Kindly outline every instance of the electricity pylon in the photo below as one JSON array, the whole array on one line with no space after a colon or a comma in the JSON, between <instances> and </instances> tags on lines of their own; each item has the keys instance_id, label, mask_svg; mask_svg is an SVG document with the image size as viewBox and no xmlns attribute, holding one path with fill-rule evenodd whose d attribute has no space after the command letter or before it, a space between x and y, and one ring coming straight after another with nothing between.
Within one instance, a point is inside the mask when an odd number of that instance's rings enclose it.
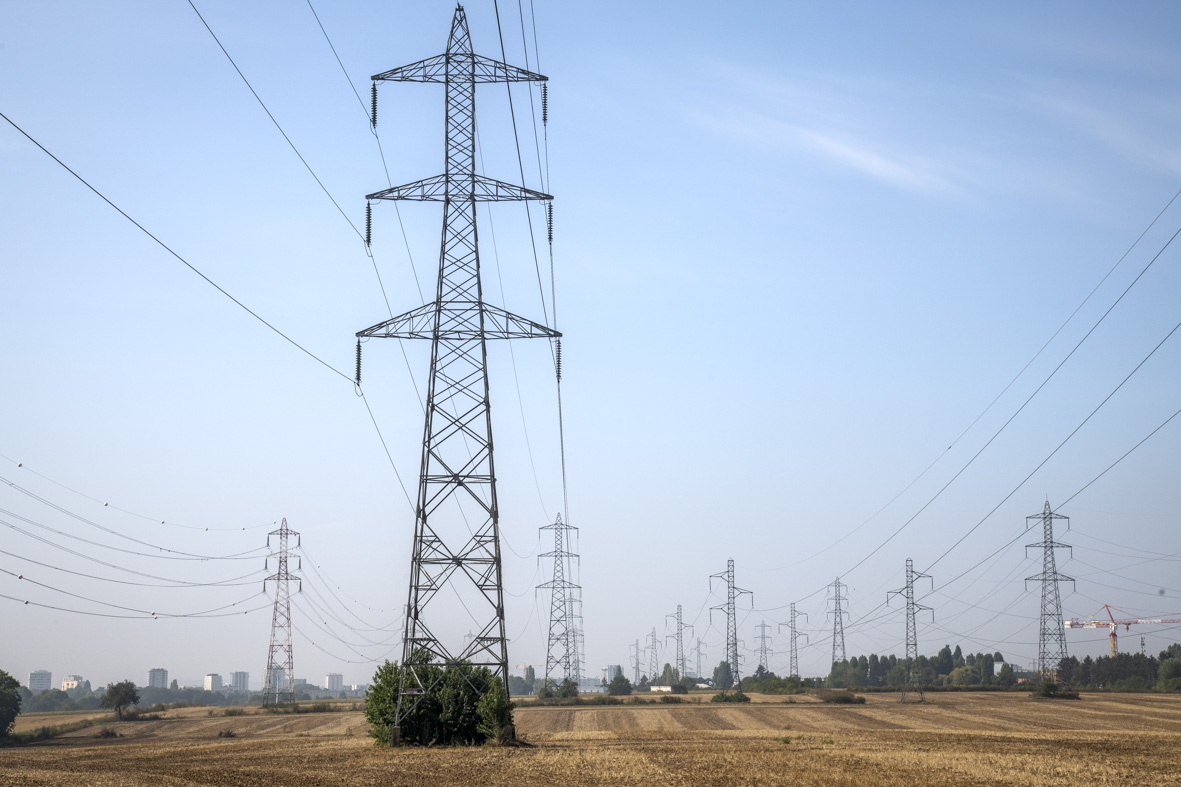
<instances>
[{"instance_id":1,"label":"electricity pylon","mask_svg":"<svg viewBox=\"0 0 1181 787\"><path fill-rule=\"evenodd\" d=\"M765 671L769 671L769 660L773 652L768 643L771 639L766 632L771 627L764 622L760 622L756 627L759 632L757 637L758 643L758 665Z\"/></svg>"},{"instance_id":2,"label":"electricity pylon","mask_svg":"<svg viewBox=\"0 0 1181 787\"><path fill-rule=\"evenodd\" d=\"M1055 550L1059 548L1071 549L1071 545L1055 542L1053 532L1053 520L1058 519L1066 520L1069 531L1069 518L1053 512L1047 499L1042 513L1026 517L1028 530L1030 520L1041 520L1043 528L1043 542L1026 545L1026 550L1040 547L1043 551L1043 568L1040 574L1027 578L1026 582L1038 580L1041 584L1041 601L1038 666L1041 680L1054 680L1060 661L1068 656L1064 624L1058 582L1074 583L1074 579L1057 572Z\"/></svg>"},{"instance_id":3,"label":"electricity pylon","mask_svg":"<svg viewBox=\"0 0 1181 787\"><path fill-rule=\"evenodd\" d=\"M288 528L287 522L284 517L278 529L269 533L267 545L270 546L270 536L279 536L279 547L277 552L269 555L268 559L277 557L278 565L276 573L264 579L264 592L267 581L276 581L272 624L267 665L264 680L264 704L270 705L294 701L293 645L289 582L293 580L301 582L301 578L289 572L289 537L295 536L299 546L299 533Z\"/></svg>"},{"instance_id":4,"label":"electricity pylon","mask_svg":"<svg viewBox=\"0 0 1181 787\"><path fill-rule=\"evenodd\" d=\"M751 594L753 608L753 595L752 591L736 588L734 582L734 559L727 559L727 570L710 576L712 591L712 580L716 578L725 579L727 590L726 600L724 604L711 608L711 620L713 611L718 610L724 611L726 616L726 625L725 658L730 667L733 681L736 686L739 682L739 660L736 615L736 597L745 594Z\"/></svg>"},{"instance_id":5,"label":"electricity pylon","mask_svg":"<svg viewBox=\"0 0 1181 787\"><path fill-rule=\"evenodd\" d=\"M367 200L408 200L443 202L443 227L435 301L358 332L356 337L430 340L431 359L425 404L425 418L396 719L392 737L397 743L400 722L427 693L426 675L446 672L419 668L424 661L449 667L461 662L486 667L508 687L508 660L505 627L499 526L487 366L488 339L557 338L560 333L483 301L477 233L477 202L552 200L552 196L478 175L475 166L476 120L476 84L547 81L544 76L473 53L464 8L456 6L445 53L375 75L374 82L419 82L445 85L445 173L367 195ZM444 626L458 617L437 603L440 591L449 585L477 622L476 636L466 644Z\"/></svg>"},{"instance_id":6,"label":"electricity pylon","mask_svg":"<svg viewBox=\"0 0 1181 787\"><path fill-rule=\"evenodd\" d=\"M906 562L906 583L903 589L887 592L887 604L894 595L902 595L906 604L906 672L900 702L906 702L907 688L914 688L913 672L918 666L918 657L916 611L930 611L934 620L933 609L916 603L914 597L914 579L925 578L931 580L931 576L914 571L912 559L908 558ZM920 698L920 702L926 702L921 678L916 685Z\"/></svg>"},{"instance_id":7,"label":"electricity pylon","mask_svg":"<svg viewBox=\"0 0 1181 787\"><path fill-rule=\"evenodd\" d=\"M579 661L578 633L574 618L573 593L579 586L565 577L569 560L571 570L577 557L569 551L570 532L577 529L564 523L559 512L553 524L542 526L540 531L552 530L554 535L554 551L541 554L538 559L548 558L553 560L552 580L538 585L538 589L549 589L551 596L550 617L546 664L544 676L548 684L555 670L560 670L563 679L578 681L581 673Z\"/></svg>"},{"instance_id":8,"label":"electricity pylon","mask_svg":"<svg viewBox=\"0 0 1181 787\"><path fill-rule=\"evenodd\" d=\"M801 635L797 630L796 622L798 617L808 618L807 613L797 613L794 601L790 606L790 611L789 622L786 624L780 623L779 627L788 626L790 631L790 650L789 673L790 677L799 678L797 645L798 637L803 636L806 640L809 636L805 633Z\"/></svg>"},{"instance_id":9,"label":"electricity pylon","mask_svg":"<svg viewBox=\"0 0 1181 787\"><path fill-rule=\"evenodd\" d=\"M634 648L633 658L634 670L634 676L633 685L639 685L641 678L641 653L640 640L637 639L632 647Z\"/></svg>"},{"instance_id":10,"label":"electricity pylon","mask_svg":"<svg viewBox=\"0 0 1181 787\"><path fill-rule=\"evenodd\" d=\"M696 660L696 673L695 677L699 680L703 678L702 669L703 645L704 643L702 638L696 637L696 644L695 652Z\"/></svg>"},{"instance_id":11,"label":"electricity pylon","mask_svg":"<svg viewBox=\"0 0 1181 787\"><path fill-rule=\"evenodd\" d=\"M683 633L685 629L692 629L693 625L687 625L683 624L682 615L682 605L678 604L675 615L669 614L665 618L674 618L676 622L676 629L675 634L665 636L666 641L670 636L675 638L676 647L675 664L678 673L678 677L682 679L687 677L687 667L683 643Z\"/></svg>"},{"instance_id":12,"label":"electricity pylon","mask_svg":"<svg viewBox=\"0 0 1181 787\"><path fill-rule=\"evenodd\" d=\"M848 614L843 605L843 601L841 593L842 589L848 587L839 581L839 577L834 580L832 587L833 595L827 600L833 603L834 607L829 613L833 617L832 658L832 664L846 659L844 633L844 616Z\"/></svg>"},{"instance_id":13,"label":"electricity pylon","mask_svg":"<svg viewBox=\"0 0 1181 787\"><path fill-rule=\"evenodd\" d=\"M658 652L658 640L656 630L654 627L648 638L648 643L646 647L649 653L649 683L653 685L660 676L660 672Z\"/></svg>"}]
</instances>

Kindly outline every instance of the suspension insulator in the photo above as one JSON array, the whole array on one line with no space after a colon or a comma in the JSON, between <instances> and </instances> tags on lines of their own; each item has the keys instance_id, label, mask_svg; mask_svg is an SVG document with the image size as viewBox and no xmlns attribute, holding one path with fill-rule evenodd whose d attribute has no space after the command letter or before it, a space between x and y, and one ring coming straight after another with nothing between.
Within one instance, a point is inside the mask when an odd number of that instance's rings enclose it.
<instances>
[{"instance_id":1,"label":"suspension insulator","mask_svg":"<svg viewBox=\"0 0 1181 787\"><path fill-rule=\"evenodd\" d=\"M361 343L358 337L356 348L356 362L355 381L358 386L361 382L361 376L362 354Z\"/></svg>"},{"instance_id":2,"label":"suspension insulator","mask_svg":"<svg viewBox=\"0 0 1181 787\"><path fill-rule=\"evenodd\" d=\"M377 91L376 82L373 82L371 89L371 123L373 128L376 129L377 115Z\"/></svg>"},{"instance_id":3,"label":"suspension insulator","mask_svg":"<svg viewBox=\"0 0 1181 787\"><path fill-rule=\"evenodd\" d=\"M548 242L552 247L553 239L553 203L549 202L547 206L547 228Z\"/></svg>"},{"instance_id":4,"label":"suspension insulator","mask_svg":"<svg viewBox=\"0 0 1181 787\"><path fill-rule=\"evenodd\" d=\"M371 203L367 201L366 208L366 219L365 242L367 246L371 245L372 212Z\"/></svg>"},{"instance_id":5,"label":"suspension insulator","mask_svg":"<svg viewBox=\"0 0 1181 787\"><path fill-rule=\"evenodd\" d=\"M557 380L560 381L562 374L562 357L561 340L559 337L556 341L556 372Z\"/></svg>"},{"instance_id":6,"label":"suspension insulator","mask_svg":"<svg viewBox=\"0 0 1181 787\"><path fill-rule=\"evenodd\" d=\"M548 96L547 83L542 83L541 94L543 125L547 125L548 121Z\"/></svg>"}]
</instances>

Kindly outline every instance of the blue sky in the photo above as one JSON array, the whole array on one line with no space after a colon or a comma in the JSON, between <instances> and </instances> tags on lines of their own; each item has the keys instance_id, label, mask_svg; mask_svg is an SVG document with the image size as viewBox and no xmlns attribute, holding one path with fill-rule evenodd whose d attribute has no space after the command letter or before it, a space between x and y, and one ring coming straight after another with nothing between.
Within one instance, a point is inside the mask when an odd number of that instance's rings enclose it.
<instances>
[{"instance_id":1,"label":"blue sky","mask_svg":"<svg viewBox=\"0 0 1181 787\"><path fill-rule=\"evenodd\" d=\"M753 648L756 623L784 621L790 601L811 615L801 671L822 675L830 655L823 587L839 574L851 589L848 653L902 652L902 616L875 609L901 580L906 557L934 575L935 623L919 626L921 653L951 642L1029 662L1037 655L1037 552L1023 552L1025 517L1072 495L1177 410L1178 337L1170 338L1038 473L996 508L1177 324L1178 250L1170 245L1055 376L951 485L925 506L1032 394L1181 226L1181 205L1174 203L1004 395L975 420L1087 297L1181 187L1175 7L1170 3L949 6L945 4L549 4L535 1L538 51L528 30L530 64L550 77L549 178L540 177L526 90L513 88L527 186L555 194L555 261L571 515L580 528L588 668L627 661L627 648L681 604L717 663L724 629L707 582L733 556L740 585L756 593L739 633ZM96 523L157 546L217 556L261 548L270 523L285 515L333 588L361 618L389 627L404 599L413 518L354 388L277 337L167 254L7 125L0 129L3 368L0 476ZM0 13L0 109L193 265L319 357L350 375L354 332L390 315L363 245L262 111L186 2L6 5ZM360 226L364 195L389 185L360 107L305 3L206 3L196 5L341 208ZM1061 511L1073 519L1066 616L1092 616L1105 603L1139 614L1181 611L1177 531L1177 422L1172 422ZM22 678L39 667L107 683L165 665L183 682L243 668L262 679L270 609L235 618L122 621L35 609L3 599L14 635L0 644L0 666ZM561 501L552 361L540 343L490 350L512 664L544 662L536 528L551 520ZM261 558L185 564L85 547L120 567L207 583L256 572L241 587L149 590L88 579L30 563L128 578L7 529L0 567L84 597L77 600L0 573L0 595L108 613L88 600L191 612L234 602L263 608ZM452 5L353 2L316 7L363 98L369 75L443 50ZM403 479L417 472L426 345L368 344L364 389ZM431 289L440 217L437 205L402 205L405 242L391 204L376 207L373 252L394 313L414 308ZM393 183L441 171L442 91L427 85L383 85L377 126ZM523 207L504 204L481 229L486 288L492 301L537 320L553 308L540 302ZM348 647L307 624L296 637L297 673L314 680L331 671L363 683L390 646ZM521 181L504 90L496 85L478 94L483 164L491 177ZM0 509L107 544L126 543L2 485ZM476 51L500 56L494 6L467 5ZM500 4L508 60L525 65L516 5ZM1120 641L1156 652L1178 636L1147 626ZM1104 632L1070 632L1071 653L1105 653ZM112 511L31 472L145 517ZM778 637L773 669L786 669L786 636ZM973 565L1014 538L995 560Z\"/></svg>"}]
</instances>

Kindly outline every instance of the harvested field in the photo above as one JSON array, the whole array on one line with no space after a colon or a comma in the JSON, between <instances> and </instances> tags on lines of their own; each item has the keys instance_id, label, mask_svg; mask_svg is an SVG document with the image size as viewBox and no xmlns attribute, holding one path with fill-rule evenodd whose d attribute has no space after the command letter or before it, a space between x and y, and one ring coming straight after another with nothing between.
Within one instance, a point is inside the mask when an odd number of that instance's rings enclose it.
<instances>
[{"instance_id":1,"label":"harvested field","mask_svg":"<svg viewBox=\"0 0 1181 787\"><path fill-rule=\"evenodd\" d=\"M7 784L306 784L507 785L530 784L857 785L986 785L1181 784L1181 697L1153 695L1085 695L1080 701L1033 701L1020 694L939 694L924 705L900 705L894 695L869 695L866 705L826 705L805 697L777 698L741 706L698 703L575 707L523 707L516 714L524 748L382 750L373 746L359 712L286 715L209 716L205 707L168 711L161 720L110 724L123 738L97 739L97 728L76 731L47 742L0 750L0 780Z\"/></svg>"}]
</instances>

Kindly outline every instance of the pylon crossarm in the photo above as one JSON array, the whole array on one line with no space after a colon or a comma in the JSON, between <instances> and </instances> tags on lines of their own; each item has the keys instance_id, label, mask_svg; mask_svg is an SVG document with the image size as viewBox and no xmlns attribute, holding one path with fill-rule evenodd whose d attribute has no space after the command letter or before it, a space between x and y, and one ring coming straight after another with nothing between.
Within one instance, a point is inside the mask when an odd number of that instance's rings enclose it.
<instances>
[{"instance_id":1,"label":"pylon crossarm","mask_svg":"<svg viewBox=\"0 0 1181 787\"><path fill-rule=\"evenodd\" d=\"M560 332L489 304L450 302L441 309L434 303L424 305L358 332L357 338L435 339L436 335L436 316L439 316L438 339L456 341L477 340L482 336L489 340L504 339L561 338ZM481 327L479 318L481 310L483 318ZM449 319L458 316L466 319Z\"/></svg>"},{"instance_id":2,"label":"pylon crossarm","mask_svg":"<svg viewBox=\"0 0 1181 787\"><path fill-rule=\"evenodd\" d=\"M548 194L473 173L441 174L365 195L367 200L384 200L440 202L450 200L456 202L472 201L481 202L537 200L550 202L554 198Z\"/></svg>"},{"instance_id":3,"label":"pylon crossarm","mask_svg":"<svg viewBox=\"0 0 1181 787\"><path fill-rule=\"evenodd\" d=\"M470 70L474 83L523 82L548 82L548 77L483 56L471 53L452 53L434 56L372 76L373 81L432 83L447 83L449 71L467 74Z\"/></svg>"}]
</instances>

